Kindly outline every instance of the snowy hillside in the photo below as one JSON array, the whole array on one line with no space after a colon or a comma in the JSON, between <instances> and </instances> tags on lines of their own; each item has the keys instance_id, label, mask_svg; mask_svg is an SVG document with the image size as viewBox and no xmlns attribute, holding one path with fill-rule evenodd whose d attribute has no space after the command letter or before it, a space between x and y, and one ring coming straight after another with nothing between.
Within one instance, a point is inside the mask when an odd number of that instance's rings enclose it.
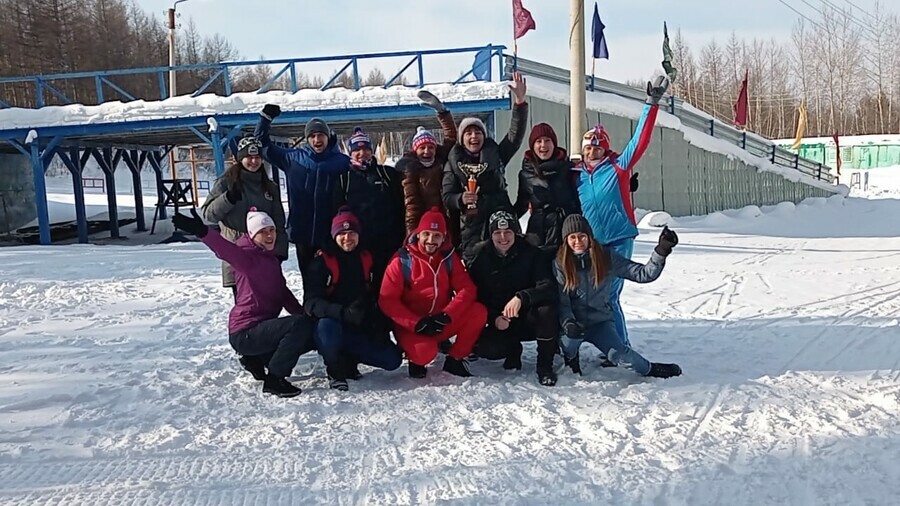
<instances>
[{"instance_id":1,"label":"snowy hillside","mask_svg":"<svg viewBox=\"0 0 900 506\"><path fill-rule=\"evenodd\" d=\"M634 344L650 358L681 363L686 375L668 381L639 378L625 370L601 369L593 348L583 347L584 378L563 372L556 388L539 387L534 374L534 348L528 346L522 373L505 373L498 362L474 362L475 378L464 380L435 371L424 381L410 380L404 371L370 371L346 393L328 390L319 358L304 355L293 378L305 393L287 401L261 395L259 384L241 371L224 333L231 295L219 286L219 263L200 245L15 247L0 249L0 349L0 505L192 504L559 504L746 505L894 504L900 493L900 280L900 200L834 197L762 209L754 208L672 221L682 239L659 282L626 286L623 298ZM643 228L634 258L647 259L659 229ZM285 264L290 285L301 286L293 258Z\"/></svg>"}]
</instances>

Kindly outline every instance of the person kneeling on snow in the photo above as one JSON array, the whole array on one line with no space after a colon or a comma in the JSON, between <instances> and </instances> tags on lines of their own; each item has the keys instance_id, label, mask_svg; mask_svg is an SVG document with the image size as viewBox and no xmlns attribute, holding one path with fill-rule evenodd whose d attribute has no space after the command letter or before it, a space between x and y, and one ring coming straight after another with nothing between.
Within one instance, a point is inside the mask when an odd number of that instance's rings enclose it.
<instances>
[{"instance_id":1,"label":"person kneeling on snow","mask_svg":"<svg viewBox=\"0 0 900 506\"><path fill-rule=\"evenodd\" d=\"M640 283L648 283L656 280L663 270L666 258L678 242L677 234L666 227L661 233L656 247L648 263L644 265L628 260L612 249L601 246L595 239L590 224L581 214L572 214L564 220L562 231L566 243L561 245L554 265L559 294L559 321L562 329L561 346L566 364L575 373L580 375L579 347L586 340L596 347L612 362L632 369L643 376L665 378L682 375L681 368L675 364L651 363L631 348L617 331L616 324L609 297L613 279L617 277Z\"/></svg>"},{"instance_id":2,"label":"person kneeling on snow","mask_svg":"<svg viewBox=\"0 0 900 506\"><path fill-rule=\"evenodd\" d=\"M491 214L489 222L490 240L480 243L476 248L476 254L468 269L478 291L478 300L486 306L488 311L488 325L482 332L475 349L476 355L490 360L505 359L503 369L522 369L522 341L537 340L537 372L540 384L548 386L555 385L557 377L553 369L553 358L558 348L557 293L551 271L551 265L542 250L526 241L521 234L517 219L513 214L502 210Z\"/></svg>"},{"instance_id":3,"label":"person kneeling on snow","mask_svg":"<svg viewBox=\"0 0 900 506\"><path fill-rule=\"evenodd\" d=\"M230 345L241 357L240 362L256 379L263 381L263 392L282 397L294 397L302 391L287 381L300 356L313 348L312 320L305 315L303 308L286 284L275 248L277 237L276 224L268 214L251 209L246 218L247 233L233 243L222 237L220 233L204 224L194 208L191 217L176 213L172 220L176 228L196 236L221 259L232 266L237 287L234 307L230 312L228 326ZM286 309L292 316L279 318L282 309Z\"/></svg>"},{"instance_id":4,"label":"person kneeling on snow","mask_svg":"<svg viewBox=\"0 0 900 506\"><path fill-rule=\"evenodd\" d=\"M331 388L343 391L348 390L347 379L360 379L356 364L361 363L387 370L398 369L402 360L401 351L389 338L390 323L377 307L377 288L374 284L373 259L371 252L359 248L360 225L356 216L343 206L332 221L331 232L334 241L319 251L309 266L304 281L305 306L308 313L318 319L315 337L316 347L325 362Z\"/></svg>"},{"instance_id":5,"label":"person kneeling on snow","mask_svg":"<svg viewBox=\"0 0 900 506\"><path fill-rule=\"evenodd\" d=\"M406 353L409 363L409 376L423 379L427 373L426 367L437 355L440 343L456 335L456 341L450 349L444 363L444 370L458 376L466 377L471 376L466 358L471 352L486 322L487 312L484 306L476 302L476 288L448 240L446 222L440 208L434 207L423 215L416 230L389 263L381 287L379 304L384 312L394 323L394 334L400 346Z\"/></svg>"}]
</instances>

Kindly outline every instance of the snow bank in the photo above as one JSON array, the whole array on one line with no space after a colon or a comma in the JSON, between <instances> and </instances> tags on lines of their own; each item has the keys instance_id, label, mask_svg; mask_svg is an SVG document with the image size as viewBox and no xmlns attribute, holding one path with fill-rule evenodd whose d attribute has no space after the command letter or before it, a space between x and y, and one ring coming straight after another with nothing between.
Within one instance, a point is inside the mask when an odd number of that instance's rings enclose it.
<instances>
[{"instance_id":1,"label":"snow bank","mask_svg":"<svg viewBox=\"0 0 900 506\"><path fill-rule=\"evenodd\" d=\"M638 219L638 226L642 228L649 227L664 227L671 221L672 217L667 213L663 211L656 211L654 212L648 212L639 218L638 217L637 212L635 217Z\"/></svg>"}]
</instances>

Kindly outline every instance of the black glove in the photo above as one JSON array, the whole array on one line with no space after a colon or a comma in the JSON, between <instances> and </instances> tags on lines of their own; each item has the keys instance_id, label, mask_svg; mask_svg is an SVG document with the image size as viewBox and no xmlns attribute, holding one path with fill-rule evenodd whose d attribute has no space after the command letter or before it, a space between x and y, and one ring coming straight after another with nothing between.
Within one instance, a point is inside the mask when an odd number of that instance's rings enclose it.
<instances>
[{"instance_id":1,"label":"black glove","mask_svg":"<svg viewBox=\"0 0 900 506\"><path fill-rule=\"evenodd\" d=\"M447 110L443 103L436 96L430 92L425 90L421 90L416 94L420 101L422 101L423 105L434 110L439 113L443 112Z\"/></svg>"},{"instance_id":2,"label":"black glove","mask_svg":"<svg viewBox=\"0 0 900 506\"><path fill-rule=\"evenodd\" d=\"M647 86L647 92L648 96L646 103L653 105L657 105L666 91L669 85L669 79L663 76L657 76L652 83L648 81Z\"/></svg>"},{"instance_id":3,"label":"black glove","mask_svg":"<svg viewBox=\"0 0 900 506\"><path fill-rule=\"evenodd\" d=\"M678 244L678 235L667 227L664 227L658 239L658 244L655 248L656 253L664 257L668 256L672 251L673 247Z\"/></svg>"},{"instance_id":4,"label":"black glove","mask_svg":"<svg viewBox=\"0 0 900 506\"><path fill-rule=\"evenodd\" d=\"M226 192L225 196L229 203L235 204L242 199L242 191L239 185L235 184L230 186Z\"/></svg>"},{"instance_id":5,"label":"black glove","mask_svg":"<svg viewBox=\"0 0 900 506\"><path fill-rule=\"evenodd\" d=\"M630 192L633 192L632 193L637 191L639 187L639 183L638 178L639 173L636 172L631 176L630 181Z\"/></svg>"},{"instance_id":6,"label":"black glove","mask_svg":"<svg viewBox=\"0 0 900 506\"><path fill-rule=\"evenodd\" d=\"M274 104L266 104L263 109L260 115L270 121L272 121L280 115L281 111L280 107Z\"/></svg>"},{"instance_id":7,"label":"black glove","mask_svg":"<svg viewBox=\"0 0 900 506\"><path fill-rule=\"evenodd\" d=\"M191 208L192 218L176 212L171 219L175 228L183 231L189 234L202 238L208 233L209 229L198 214L195 208Z\"/></svg>"},{"instance_id":8,"label":"black glove","mask_svg":"<svg viewBox=\"0 0 900 506\"><path fill-rule=\"evenodd\" d=\"M437 329L437 325L434 321L434 316L425 316L419 320L415 328L415 332L422 335L432 337L440 334L440 330Z\"/></svg>"},{"instance_id":9,"label":"black glove","mask_svg":"<svg viewBox=\"0 0 900 506\"><path fill-rule=\"evenodd\" d=\"M563 329L566 336L572 339L579 339L583 338L584 334L584 326L576 321L570 320L563 325Z\"/></svg>"},{"instance_id":10,"label":"black glove","mask_svg":"<svg viewBox=\"0 0 900 506\"><path fill-rule=\"evenodd\" d=\"M343 321L352 325L359 327L368 319L368 309L365 299L358 299L342 309L342 317Z\"/></svg>"}]
</instances>

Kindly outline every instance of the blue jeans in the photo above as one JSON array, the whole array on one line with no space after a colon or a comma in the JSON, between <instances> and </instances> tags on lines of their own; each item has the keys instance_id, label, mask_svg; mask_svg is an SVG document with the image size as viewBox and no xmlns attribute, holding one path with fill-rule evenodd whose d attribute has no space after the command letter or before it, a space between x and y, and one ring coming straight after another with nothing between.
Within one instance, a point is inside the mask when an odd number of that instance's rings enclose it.
<instances>
[{"instance_id":1,"label":"blue jeans","mask_svg":"<svg viewBox=\"0 0 900 506\"><path fill-rule=\"evenodd\" d=\"M615 319L615 326L617 331L626 345L630 346L630 341L628 335L624 314L620 302L620 297L624 284L624 280L618 277L613 279L610 290L610 303ZM630 260L633 254L634 242L634 238L626 238L604 246L612 249L621 256Z\"/></svg>"},{"instance_id":2,"label":"blue jeans","mask_svg":"<svg viewBox=\"0 0 900 506\"><path fill-rule=\"evenodd\" d=\"M560 339L564 357L570 359L575 357L582 343L586 341L592 344L605 354L609 360L617 365L629 368L642 375L647 375L650 370L650 362L622 341L616 329L614 322L608 321L585 328L585 333L583 339L572 339L563 334Z\"/></svg>"},{"instance_id":3,"label":"blue jeans","mask_svg":"<svg viewBox=\"0 0 900 506\"><path fill-rule=\"evenodd\" d=\"M397 346L388 340L380 342L377 336L368 334L349 327L336 319L323 318L318 321L314 340L318 351L328 368L340 367L342 362L347 359L382 369L389 370L394 370L400 367L402 360L401 351Z\"/></svg>"}]
</instances>

